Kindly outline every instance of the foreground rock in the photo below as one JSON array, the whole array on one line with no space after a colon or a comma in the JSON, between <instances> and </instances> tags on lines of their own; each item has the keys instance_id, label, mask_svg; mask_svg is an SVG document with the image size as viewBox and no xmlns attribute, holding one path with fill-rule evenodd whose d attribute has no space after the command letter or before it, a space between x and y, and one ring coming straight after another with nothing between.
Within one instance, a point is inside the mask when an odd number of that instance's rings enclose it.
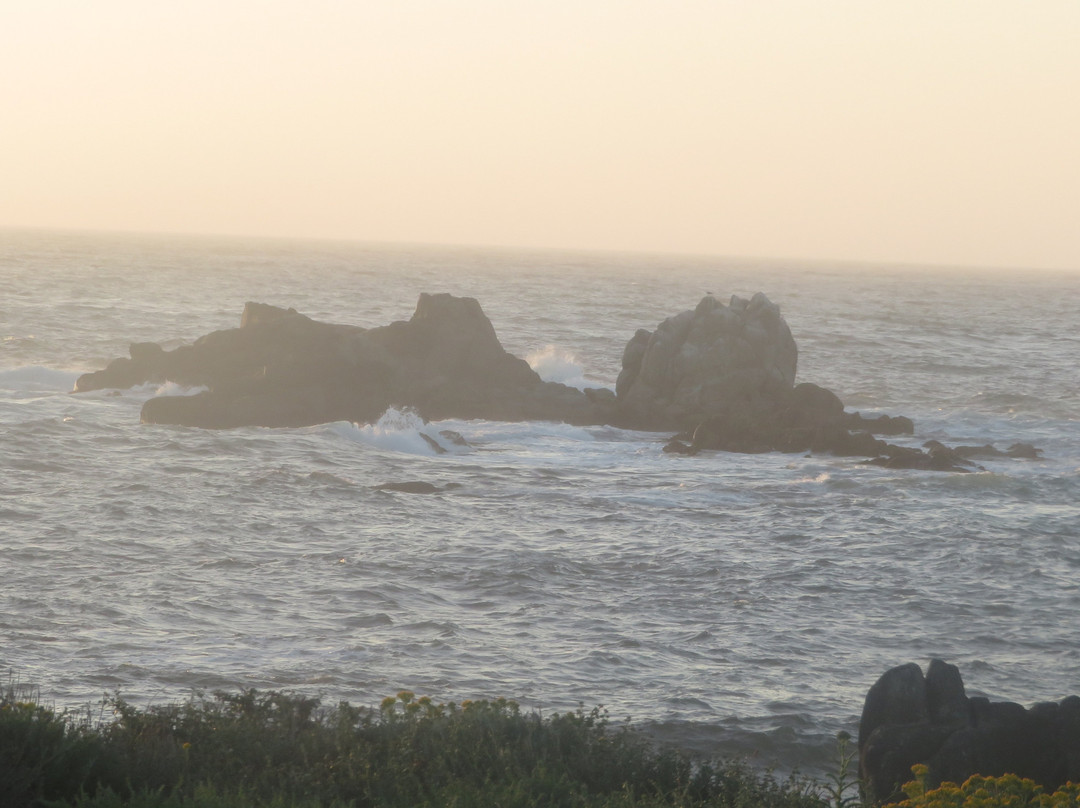
<instances>
[{"instance_id":1,"label":"foreground rock","mask_svg":"<svg viewBox=\"0 0 1080 808\"><path fill-rule=\"evenodd\" d=\"M914 662L888 671L872 686L866 697L859 728L860 774L869 791L868 797L878 802L901 799L900 785L912 779L911 766L924 763L928 768L927 783L935 786L944 781L961 783L973 774L996 777L1010 772L1035 781L1051 793L1068 781L1080 781L1080 697L1070 696L1060 702L1039 703L1028 709L1012 702L992 702L982 697L967 697L958 668L939 660L932 660L925 676Z\"/></svg>"},{"instance_id":2,"label":"foreground rock","mask_svg":"<svg viewBox=\"0 0 1080 808\"><path fill-rule=\"evenodd\" d=\"M613 402L600 395L587 396L577 389L542 381L526 362L505 352L476 299L422 294L411 319L372 329L318 322L294 311L256 303L245 305L240 327L211 333L188 345L166 352L153 343L132 345L129 358L115 359L106 369L79 377L76 392L166 382L209 389L197 395L158 397L147 401L142 410L143 422L218 428L242 426L295 427L340 420L373 422L390 407L412 407L425 419L474 418L497 420L558 420L576 424L597 424L614 420Z\"/></svg>"}]
</instances>

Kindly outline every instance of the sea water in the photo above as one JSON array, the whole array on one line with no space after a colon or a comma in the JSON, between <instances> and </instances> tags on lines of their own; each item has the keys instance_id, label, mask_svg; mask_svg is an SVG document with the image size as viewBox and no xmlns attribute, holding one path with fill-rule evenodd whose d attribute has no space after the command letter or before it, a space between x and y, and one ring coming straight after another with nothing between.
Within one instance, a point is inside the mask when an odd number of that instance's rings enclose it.
<instances>
[{"instance_id":1,"label":"sea water","mask_svg":"<svg viewBox=\"0 0 1080 808\"><path fill-rule=\"evenodd\" d=\"M1029 703L1080 692L1080 379L1080 274L557 252L5 231L0 243L0 670L40 687L43 698L62 708L91 704L114 692L141 706L216 689L275 688L372 705L404 688L443 700L505 696L546 712L599 706L687 749L813 773L829 768L838 730L855 731L865 691L888 667L938 656L959 665L970 692ZM375 424L334 423L300 429L209 430L139 424L140 405L151 396L192 394L172 384L70 395L75 379L148 340L172 349L213 330L235 327L246 300L292 307L317 319L369 327L409 318L421 291L478 297L506 349L528 360L544 377L580 386L614 387L624 345L634 332L694 306L704 294L748 296L759 290L779 304L799 346L798 378L835 390L851 411L908 415L917 425L909 446L934 438L952 445L1032 443L1044 451L1042 460L991 459L970 475L885 469L827 455L665 455L663 434L539 422L446 421L427 425L410 412L389 411ZM381 484L413 481L447 488L429 496L378 489ZM421 433L442 441L449 428L469 442L437 456Z\"/></svg>"}]
</instances>

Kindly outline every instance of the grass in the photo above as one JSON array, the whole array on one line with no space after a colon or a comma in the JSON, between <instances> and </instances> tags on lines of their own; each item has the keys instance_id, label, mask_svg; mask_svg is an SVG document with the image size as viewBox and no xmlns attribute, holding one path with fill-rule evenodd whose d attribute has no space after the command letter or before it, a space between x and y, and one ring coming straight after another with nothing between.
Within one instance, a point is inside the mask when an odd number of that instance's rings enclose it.
<instances>
[{"instance_id":1,"label":"grass","mask_svg":"<svg viewBox=\"0 0 1080 808\"><path fill-rule=\"evenodd\" d=\"M681 806L823 808L828 793L793 780L780 782L733 762L692 760L677 751L658 749L627 723L613 726L601 709L543 716L504 699L444 704L403 691L373 710L344 703L325 707L317 700L289 693L249 691L196 696L183 703L139 709L116 697L106 703L109 715L92 721L89 716L54 712L11 683L0 689L0 792L11 806L69 808L280 808L395 806L626 808Z\"/></svg>"}]
</instances>

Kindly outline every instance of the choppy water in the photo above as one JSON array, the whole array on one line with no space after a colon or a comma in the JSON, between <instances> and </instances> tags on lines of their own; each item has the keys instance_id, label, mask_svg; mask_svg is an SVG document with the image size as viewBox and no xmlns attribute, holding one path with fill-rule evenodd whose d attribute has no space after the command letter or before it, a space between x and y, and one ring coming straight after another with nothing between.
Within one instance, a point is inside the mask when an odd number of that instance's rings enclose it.
<instances>
[{"instance_id":1,"label":"choppy water","mask_svg":"<svg viewBox=\"0 0 1080 808\"><path fill-rule=\"evenodd\" d=\"M136 704L182 697L194 688L281 687L369 704L404 687L445 700L504 695L548 711L602 704L684 746L815 771L830 764L835 732L854 729L866 689L888 666L940 656L960 665L970 691L1029 703L1080 691L1080 380L1080 274L1014 273L585 254L0 232L0 664L60 705L83 705L117 689ZM800 347L799 378L833 388L851 408L915 418L915 445L931 437L953 444L1031 442L1045 450L1044 461L986 461L987 472L965 475L880 469L829 456L711 454L690 459L661 454L663 435L545 423L446 422L426 426L393 411L378 425L331 424L304 429L211 431L139 424L139 406L148 396L185 391L144 389L69 396L75 378L148 339L169 347L236 324L247 299L294 307L316 318L373 327L410 316L420 291L477 296L508 351L530 358L547 378L613 385L625 340L713 292L722 297L762 290L780 305ZM429 497L375 490L382 483L414 480L461 486ZM418 434L451 428L472 445L437 457Z\"/></svg>"}]
</instances>

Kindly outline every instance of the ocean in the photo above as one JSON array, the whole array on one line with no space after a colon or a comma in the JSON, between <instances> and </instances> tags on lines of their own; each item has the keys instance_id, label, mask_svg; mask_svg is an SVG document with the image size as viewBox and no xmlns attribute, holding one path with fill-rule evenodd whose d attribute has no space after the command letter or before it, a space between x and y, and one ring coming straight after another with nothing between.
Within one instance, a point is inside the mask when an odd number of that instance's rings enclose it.
<instances>
[{"instance_id":1,"label":"ocean","mask_svg":"<svg viewBox=\"0 0 1080 808\"><path fill-rule=\"evenodd\" d=\"M546 713L597 706L685 749L815 774L832 767L837 731L855 732L865 691L890 666L938 657L959 665L970 693L1029 704L1080 692L1080 273L244 239L0 231L0 674L37 685L45 702L75 710L116 692L139 707L181 699L198 690L280 689L372 706L403 688L444 701L504 696ZM246 300L291 307L317 319L370 327L409 318L422 291L477 297L506 349L528 360L546 380L613 388L627 339L713 294L722 300L759 291L779 305L799 347L798 378L835 390L849 410L910 416L917 433L896 442L1040 447L1042 460L985 459L971 474L886 469L826 455L664 455L665 434L540 422L422 421L409 412L390 411L374 424L333 423L301 429L246 428L223 431L139 424L140 406L151 396L190 393L169 385L71 395L75 379L148 340L173 348L214 330L237 326ZM382 484L411 481L457 485L432 496L377 490ZM469 445L438 456L420 434L462 433Z\"/></svg>"}]
</instances>

